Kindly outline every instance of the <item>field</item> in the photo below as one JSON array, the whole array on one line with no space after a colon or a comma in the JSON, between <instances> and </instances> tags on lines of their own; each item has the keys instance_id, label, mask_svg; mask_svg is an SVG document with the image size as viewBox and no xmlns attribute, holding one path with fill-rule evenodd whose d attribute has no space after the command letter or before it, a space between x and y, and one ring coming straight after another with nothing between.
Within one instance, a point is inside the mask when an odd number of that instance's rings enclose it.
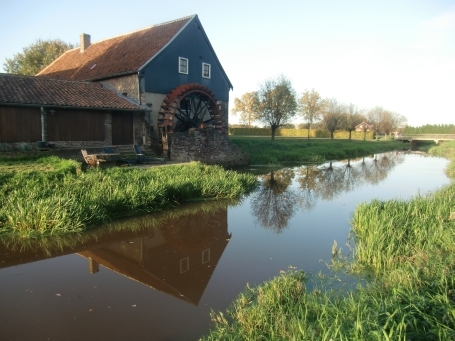
<instances>
[{"instance_id":1,"label":"field","mask_svg":"<svg viewBox=\"0 0 455 341\"><path fill-rule=\"evenodd\" d=\"M250 161L251 165L277 165L285 163L321 163L330 160L338 160L363 156L404 148L409 149L409 144L404 144L399 141L390 140L386 141L382 140L377 141L375 140L347 140L337 139L333 140L327 139L313 139L307 140L306 138L278 137L272 142L269 137L254 137L230 136L231 141L242 148L246 153L250 154Z\"/></svg>"}]
</instances>

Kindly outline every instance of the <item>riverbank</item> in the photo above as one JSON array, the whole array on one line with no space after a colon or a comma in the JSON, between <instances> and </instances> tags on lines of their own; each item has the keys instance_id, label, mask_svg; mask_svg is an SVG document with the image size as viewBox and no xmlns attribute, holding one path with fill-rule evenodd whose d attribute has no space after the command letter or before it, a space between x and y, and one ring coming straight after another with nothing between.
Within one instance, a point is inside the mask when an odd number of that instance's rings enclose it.
<instances>
[{"instance_id":1,"label":"riverbank","mask_svg":"<svg viewBox=\"0 0 455 341\"><path fill-rule=\"evenodd\" d=\"M276 165L293 162L296 163L321 163L331 160L339 160L364 156L390 151L410 148L409 143L405 144L400 141L388 140L347 140L338 139L334 140L326 139L313 139L286 137L277 137L273 143L269 137L252 136L230 136L230 140L235 144L242 148L242 150L250 155L250 165Z\"/></svg>"},{"instance_id":2,"label":"riverbank","mask_svg":"<svg viewBox=\"0 0 455 341\"><path fill-rule=\"evenodd\" d=\"M188 164L142 169L131 167L117 167L102 169L92 169L82 173L79 162L71 160L64 160L54 156L34 159L24 158L0 160L0 234L15 234L26 238L83 231L117 217L161 210L175 206L185 201L227 198L237 198L254 188L257 183L256 177L249 174L241 174L234 171L226 170L219 166L209 166L194 162Z\"/></svg>"},{"instance_id":3,"label":"riverbank","mask_svg":"<svg viewBox=\"0 0 455 341\"><path fill-rule=\"evenodd\" d=\"M359 278L359 285L353 289L333 284L339 283L340 277L329 279L323 276L308 277L301 271L291 269L272 280L255 287L248 287L234 302L226 314L213 312L212 317L216 327L203 340L293 340L449 340L455 337L455 227L455 184L453 183L427 196L417 197L409 201L394 200L382 202L377 200L357 207L353 218L352 233L355 248L352 257L342 257L335 244L332 251L333 259L332 266ZM445 172L454 179L455 155L455 141L430 148L430 155L443 156L452 160Z\"/></svg>"}]
</instances>

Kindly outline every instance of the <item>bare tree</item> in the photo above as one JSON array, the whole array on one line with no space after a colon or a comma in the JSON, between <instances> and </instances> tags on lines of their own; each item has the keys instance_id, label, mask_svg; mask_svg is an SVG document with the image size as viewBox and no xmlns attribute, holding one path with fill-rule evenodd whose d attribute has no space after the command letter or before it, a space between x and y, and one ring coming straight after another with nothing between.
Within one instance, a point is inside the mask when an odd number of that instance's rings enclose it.
<instances>
[{"instance_id":1,"label":"bare tree","mask_svg":"<svg viewBox=\"0 0 455 341\"><path fill-rule=\"evenodd\" d=\"M350 104L346 106L345 119L343 123L344 123L344 129L346 129L349 133L349 140L351 140L352 133L360 123L362 123L365 119L361 112L361 111L355 104L351 103Z\"/></svg>"},{"instance_id":2,"label":"bare tree","mask_svg":"<svg viewBox=\"0 0 455 341\"><path fill-rule=\"evenodd\" d=\"M369 110L367 114L367 118L373 129L376 135L384 128L383 120L384 116L384 111L385 111L381 106L377 106L372 109Z\"/></svg>"},{"instance_id":3,"label":"bare tree","mask_svg":"<svg viewBox=\"0 0 455 341\"><path fill-rule=\"evenodd\" d=\"M326 128L331 134L331 138L333 141L334 131L338 129L342 122L342 118L344 109L342 104L338 103L338 102L334 97L329 99L325 99L322 112L322 119Z\"/></svg>"},{"instance_id":4,"label":"bare tree","mask_svg":"<svg viewBox=\"0 0 455 341\"><path fill-rule=\"evenodd\" d=\"M403 128L407 123L407 119L403 116L393 112L386 110L379 106L377 106L369 111L367 115L368 119L373 125L373 127L376 133L380 132L386 134L391 134L391 132L399 128Z\"/></svg>"},{"instance_id":5,"label":"bare tree","mask_svg":"<svg viewBox=\"0 0 455 341\"><path fill-rule=\"evenodd\" d=\"M234 104L234 108L231 109L231 113L235 116L240 112L240 123L245 124L250 128L252 123L258 119L257 114L257 105L258 105L257 101L258 97L257 96L257 92L248 92L243 94L240 99L235 97Z\"/></svg>"},{"instance_id":6,"label":"bare tree","mask_svg":"<svg viewBox=\"0 0 455 341\"><path fill-rule=\"evenodd\" d=\"M309 140L311 127L314 122L319 120L321 116L321 111L323 102L318 92L313 89L310 91L306 90L299 99L300 113L308 125L308 138Z\"/></svg>"},{"instance_id":7,"label":"bare tree","mask_svg":"<svg viewBox=\"0 0 455 341\"><path fill-rule=\"evenodd\" d=\"M407 123L407 118L404 116L394 112L391 112L392 129L395 131L399 131L404 129L406 127Z\"/></svg>"}]
</instances>

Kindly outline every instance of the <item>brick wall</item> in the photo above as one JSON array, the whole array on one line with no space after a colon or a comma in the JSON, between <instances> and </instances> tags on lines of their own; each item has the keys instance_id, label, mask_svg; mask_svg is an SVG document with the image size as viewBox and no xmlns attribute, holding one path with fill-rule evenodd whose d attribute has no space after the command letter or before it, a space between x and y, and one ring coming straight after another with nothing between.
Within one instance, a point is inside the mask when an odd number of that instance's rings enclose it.
<instances>
[{"instance_id":1,"label":"brick wall","mask_svg":"<svg viewBox=\"0 0 455 341\"><path fill-rule=\"evenodd\" d=\"M245 154L241 149L230 142L227 135L214 129L206 128L208 129L192 129L188 131L175 133L169 135L169 156L171 161L200 161L209 164L220 164L226 166L243 166L249 164L249 155Z\"/></svg>"}]
</instances>

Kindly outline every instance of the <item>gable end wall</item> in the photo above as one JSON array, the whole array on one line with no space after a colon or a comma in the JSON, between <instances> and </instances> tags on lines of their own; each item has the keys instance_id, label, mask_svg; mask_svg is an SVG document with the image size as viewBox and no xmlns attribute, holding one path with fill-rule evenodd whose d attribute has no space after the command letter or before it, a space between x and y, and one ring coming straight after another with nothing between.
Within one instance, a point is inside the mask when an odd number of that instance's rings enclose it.
<instances>
[{"instance_id":1,"label":"gable end wall","mask_svg":"<svg viewBox=\"0 0 455 341\"><path fill-rule=\"evenodd\" d=\"M121 93L127 93L127 97L131 98L139 103L138 92L138 81L137 74L133 74L129 75L123 76L103 80L100 82L105 83L117 91Z\"/></svg>"}]
</instances>

